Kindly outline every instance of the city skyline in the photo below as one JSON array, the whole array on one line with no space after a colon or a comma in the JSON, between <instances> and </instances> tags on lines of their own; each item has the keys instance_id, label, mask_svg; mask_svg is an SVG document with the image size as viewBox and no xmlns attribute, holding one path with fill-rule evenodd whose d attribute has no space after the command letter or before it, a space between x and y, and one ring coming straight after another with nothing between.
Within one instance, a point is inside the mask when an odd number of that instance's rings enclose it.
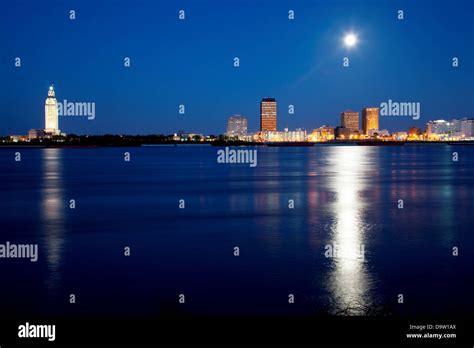
<instances>
[{"instance_id":1,"label":"city skyline","mask_svg":"<svg viewBox=\"0 0 474 348\"><path fill-rule=\"evenodd\" d=\"M356 345L473 344L474 240L471 224L474 201L474 0L164 0L114 1L14 0L5 3L0 12L0 171L1 211L0 269L5 280L0 290L0 347L29 345L152 344L251 343ZM271 332L261 327L269 323Z\"/></svg>"},{"instance_id":2,"label":"city skyline","mask_svg":"<svg viewBox=\"0 0 474 348\"><path fill-rule=\"evenodd\" d=\"M393 131L424 126L429 120L473 117L474 103L473 47L467 44L474 36L473 25L467 14L474 6L472 2L459 0L456 6L434 6L429 15L424 10L428 2L377 2L377 6L343 1L315 4L301 2L277 1L269 7L263 4L232 3L235 14L228 13L229 4L217 5L208 1L198 4L155 4L146 2L128 12L125 5L119 4L112 9L86 1L73 7L77 14L74 20L69 19L70 6L56 1L46 8L34 3L18 3L1 14L0 31L5 37L0 69L4 82L0 88L3 96L0 134L22 134L28 129L38 127L38 106L42 104L43 92L52 82L60 91L57 101L66 100L97 103L96 119L60 117L62 132L83 134L126 133L135 134L175 132L180 129L211 134L220 134L227 116L236 113L247 115L249 130L258 130L259 114L254 103L268 94L278 99L280 127L311 129L324 124L335 124L334 119L343 110L358 110L370 106L378 107L389 100L421 103L421 118L380 116L380 122ZM357 34L357 42L348 47L341 42L350 30ZM32 43L45 36L55 37L54 47L50 41L40 49ZM24 28L14 39L7 32L19 25ZM250 25L236 27L237 19L247 18ZM99 18L108 19L106 28L96 25ZM404 9L405 19L397 19L398 8ZM189 57L198 48L207 54ZM125 13L130 20L125 25L119 21ZM182 21L178 16L181 7L187 14ZM459 65L453 68L452 57L458 57ZM348 67L343 66L343 57L351 59ZM294 105L294 114L288 114L288 105ZM290 20L287 13L294 9L294 19ZM129 58L130 67L124 67L124 58ZM180 105L185 105L185 113L180 115ZM234 66L234 58L240 58L238 67ZM21 66L15 67L16 58L20 58ZM109 37L122 37L118 42Z\"/></svg>"},{"instance_id":3,"label":"city skyline","mask_svg":"<svg viewBox=\"0 0 474 348\"><path fill-rule=\"evenodd\" d=\"M339 125L335 126L327 125L321 125L313 128L312 133L308 133L302 127L292 131L287 127L283 127L283 132L278 129L277 102L276 98L266 97L260 100L260 130L256 132L248 132L248 119L240 114L234 114L227 119L226 132L219 134L234 140L260 142L315 142L337 140L394 140L399 141L412 140L444 141L448 139L453 140L474 140L474 118L468 118L445 120L429 120L425 125L424 129L412 126L405 132L400 132L382 129L379 124L379 107L363 107L361 118L358 111L348 110L341 112ZM95 105L90 106L86 103L75 103L64 101L64 105L57 102L54 87L49 86L44 111L44 128L30 128L27 135L10 135L1 142L10 142L41 141L45 139L51 139L55 136L60 136L64 139L57 138L56 141L63 142L66 135L59 130L59 115L84 116L95 118ZM191 139L200 138L210 138L202 133L188 133L179 131L173 135L173 140L181 140L181 135L189 135ZM409 110L411 105L402 105L403 108Z\"/></svg>"}]
</instances>

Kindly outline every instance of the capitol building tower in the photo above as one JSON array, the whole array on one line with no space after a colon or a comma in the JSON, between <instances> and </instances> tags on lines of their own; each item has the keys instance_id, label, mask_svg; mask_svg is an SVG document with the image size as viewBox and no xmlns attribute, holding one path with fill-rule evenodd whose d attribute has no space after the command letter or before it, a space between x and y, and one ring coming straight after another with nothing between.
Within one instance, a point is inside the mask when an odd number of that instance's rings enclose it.
<instances>
[{"instance_id":1,"label":"capitol building tower","mask_svg":"<svg viewBox=\"0 0 474 348\"><path fill-rule=\"evenodd\" d=\"M45 133L53 135L59 135L60 131L58 125L58 106L53 86L49 86L48 95L45 102Z\"/></svg>"}]
</instances>

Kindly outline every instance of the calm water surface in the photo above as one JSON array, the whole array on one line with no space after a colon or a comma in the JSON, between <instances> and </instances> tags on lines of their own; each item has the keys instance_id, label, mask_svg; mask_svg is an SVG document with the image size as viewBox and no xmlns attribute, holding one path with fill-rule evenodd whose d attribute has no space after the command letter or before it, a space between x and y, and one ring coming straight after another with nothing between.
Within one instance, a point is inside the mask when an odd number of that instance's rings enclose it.
<instances>
[{"instance_id":1,"label":"calm water surface","mask_svg":"<svg viewBox=\"0 0 474 348\"><path fill-rule=\"evenodd\" d=\"M25 260L0 259L0 316L41 314L88 315L149 315L182 312L200 314L270 314L436 314L471 315L474 311L474 239L473 216L474 190L474 148L438 145L393 147L319 146L312 148L258 148L258 166L217 164L216 148L202 146L176 147L74 149L0 149L0 243L39 243L39 260L35 263ZM327 245L336 246L339 257L325 258ZM177 295L186 294L186 306L177 306ZM22 162L13 162L15 151L22 151ZM71 293L77 296L75 305L67 304ZM131 162L123 161L124 151L131 152ZM405 304L397 304L397 294L404 294ZM459 152L459 162L452 162L452 151ZM76 199L76 210L69 209L69 199ZM288 305L288 294L295 294L295 304ZM125 246L131 247L131 257L123 256ZM453 246L459 247L459 257L452 256ZM185 209L178 209L179 199L185 199ZM240 247L240 257L232 255L235 246ZM294 209L289 209L289 200L294 200ZM364 250L364 259L354 252ZM396 207L402 198L404 209Z\"/></svg>"}]
</instances>

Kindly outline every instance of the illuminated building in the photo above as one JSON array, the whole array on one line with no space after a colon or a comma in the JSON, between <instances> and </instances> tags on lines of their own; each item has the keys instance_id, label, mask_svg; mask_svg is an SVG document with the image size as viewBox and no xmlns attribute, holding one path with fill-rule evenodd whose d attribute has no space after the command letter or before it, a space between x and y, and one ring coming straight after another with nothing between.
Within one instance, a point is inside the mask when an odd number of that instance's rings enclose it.
<instances>
[{"instance_id":1,"label":"illuminated building","mask_svg":"<svg viewBox=\"0 0 474 348\"><path fill-rule=\"evenodd\" d=\"M59 135L60 131L58 125L58 107L53 86L50 86L48 92L48 96L45 102L45 127L44 132L50 135Z\"/></svg>"},{"instance_id":2,"label":"illuminated building","mask_svg":"<svg viewBox=\"0 0 474 348\"><path fill-rule=\"evenodd\" d=\"M24 135L10 135L6 138L8 138L7 142L13 142L15 143L20 142L24 142L28 140L28 137Z\"/></svg>"},{"instance_id":3,"label":"illuminated building","mask_svg":"<svg viewBox=\"0 0 474 348\"><path fill-rule=\"evenodd\" d=\"M265 142L303 142L307 140L307 134L305 130L301 129L297 129L294 131L290 131L286 128L285 131L265 131L261 133L263 138L262 140Z\"/></svg>"},{"instance_id":4,"label":"illuminated building","mask_svg":"<svg viewBox=\"0 0 474 348\"><path fill-rule=\"evenodd\" d=\"M30 129L28 135L28 139L31 140L36 139L40 139L44 138L44 130L36 129Z\"/></svg>"},{"instance_id":5,"label":"illuminated building","mask_svg":"<svg viewBox=\"0 0 474 348\"><path fill-rule=\"evenodd\" d=\"M420 136L421 134L422 133L420 128L414 127L410 127L408 131L408 136Z\"/></svg>"},{"instance_id":6,"label":"illuminated building","mask_svg":"<svg viewBox=\"0 0 474 348\"><path fill-rule=\"evenodd\" d=\"M473 139L474 137L474 119L462 119L461 122L461 133L464 137L466 139Z\"/></svg>"},{"instance_id":7,"label":"illuminated building","mask_svg":"<svg viewBox=\"0 0 474 348\"><path fill-rule=\"evenodd\" d=\"M447 132L447 128L446 121L444 120L436 120L434 121L429 121L426 125L426 133L429 138L433 138L435 136L440 134L444 134Z\"/></svg>"},{"instance_id":8,"label":"illuminated building","mask_svg":"<svg viewBox=\"0 0 474 348\"><path fill-rule=\"evenodd\" d=\"M341 113L341 127L348 129L352 131L359 131L359 112L351 111L345 111Z\"/></svg>"},{"instance_id":9,"label":"illuminated building","mask_svg":"<svg viewBox=\"0 0 474 348\"><path fill-rule=\"evenodd\" d=\"M313 131L309 136L308 134L308 139L309 141L318 142L323 142L325 141L334 140L334 128L332 127L326 126L322 126L318 128L313 130Z\"/></svg>"},{"instance_id":10,"label":"illuminated building","mask_svg":"<svg viewBox=\"0 0 474 348\"><path fill-rule=\"evenodd\" d=\"M450 121L441 120L431 121L427 123L426 131L428 139L433 140L455 140L470 139L474 138L474 119L462 118L464 119L453 119Z\"/></svg>"},{"instance_id":11,"label":"illuminated building","mask_svg":"<svg viewBox=\"0 0 474 348\"><path fill-rule=\"evenodd\" d=\"M378 131L379 127L379 108L373 107L369 107L371 108L364 108L362 111L362 128L363 132L365 135L369 135L369 131L372 130Z\"/></svg>"},{"instance_id":12,"label":"illuminated building","mask_svg":"<svg viewBox=\"0 0 474 348\"><path fill-rule=\"evenodd\" d=\"M274 142L278 141L279 142L283 141L283 137L282 133L284 132L272 131L264 131L262 132L261 133L262 137L262 141L267 142Z\"/></svg>"},{"instance_id":13,"label":"illuminated building","mask_svg":"<svg viewBox=\"0 0 474 348\"><path fill-rule=\"evenodd\" d=\"M422 137L422 131L420 128L414 127L410 127L407 134L407 139L410 140L420 140Z\"/></svg>"},{"instance_id":14,"label":"illuminated building","mask_svg":"<svg viewBox=\"0 0 474 348\"><path fill-rule=\"evenodd\" d=\"M408 136L407 132L396 132L393 136L395 140L404 141L406 140Z\"/></svg>"},{"instance_id":15,"label":"illuminated building","mask_svg":"<svg viewBox=\"0 0 474 348\"><path fill-rule=\"evenodd\" d=\"M294 131L289 131L286 129L283 135L283 141L292 142L302 142L307 140L307 135L306 131L300 128L299 128Z\"/></svg>"},{"instance_id":16,"label":"illuminated building","mask_svg":"<svg viewBox=\"0 0 474 348\"><path fill-rule=\"evenodd\" d=\"M319 130L321 135L321 139L325 141L330 140L334 140L335 136L334 135L334 128L329 126L323 126L319 128Z\"/></svg>"},{"instance_id":17,"label":"illuminated building","mask_svg":"<svg viewBox=\"0 0 474 348\"><path fill-rule=\"evenodd\" d=\"M247 119L244 117L240 115L236 114L228 118L226 135L229 136L233 137L235 136L240 138L241 137L247 135L248 126L247 125Z\"/></svg>"},{"instance_id":18,"label":"illuminated building","mask_svg":"<svg viewBox=\"0 0 474 348\"><path fill-rule=\"evenodd\" d=\"M370 128L367 135L370 137L376 137L374 136L381 137L388 137L390 136L390 132L386 129L379 130L371 129Z\"/></svg>"},{"instance_id":19,"label":"illuminated building","mask_svg":"<svg viewBox=\"0 0 474 348\"><path fill-rule=\"evenodd\" d=\"M429 121L426 126L426 135L429 140L451 140L449 139L455 140L460 137L461 127L461 122L458 120L447 121L445 120L437 120L433 121Z\"/></svg>"},{"instance_id":20,"label":"illuminated building","mask_svg":"<svg viewBox=\"0 0 474 348\"><path fill-rule=\"evenodd\" d=\"M277 131L277 104L275 98L263 98L260 104L260 131Z\"/></svg>"}]
</instances>

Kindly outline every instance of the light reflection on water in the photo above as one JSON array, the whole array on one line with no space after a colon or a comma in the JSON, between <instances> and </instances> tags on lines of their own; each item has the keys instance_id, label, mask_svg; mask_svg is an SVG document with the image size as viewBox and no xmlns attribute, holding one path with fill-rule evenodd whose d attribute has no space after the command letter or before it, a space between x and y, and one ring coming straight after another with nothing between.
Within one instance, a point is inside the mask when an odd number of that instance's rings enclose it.
<instances>
[{"instance_id":1,"label":"light reflection on water","mask_svg":"<svg viewBox=\"0 0 474 348\"><path fill-rule=\"evenodd\" d=\"M365 245L364 226L363 220L364 204L361 194L366 187L366 178L367 164L365 160L370 157L369 148L353 147L334 147L329 157L334 173L331 183L332 188L336 194L336 199L332 206L335 221L331 227L332 235L332 247L336 249L337 253L336 257L332 258L333 265L329 274L327 284L333 300L331 311L335 314L358 315L365 314L367 308L372 305L370 295L371 276L367 268L367 264L364 260Z\"/></svg>"},{"instance_id":2,"label":"light reflection on water","mask_svg":"<svg viewBox=\"0 0 474 348\"><path fill-rule=\"evenodd\" d=\"M42 167L41 198L41 218L42 234L44 241L44 250L47 260L48 274L45 282L49 292L52 297L54 296L61 284L61 273L60 269L62 261L62 257L64 240L64 218L63 213L65 206L65 198L63 194L62 151L61 149L45 149L41 152Z\"/></svg>"},{"instance_id":3,"label":"light reflection on water","mask_svg":"<svg viewBox=\"0 0 474 348\"><path fill-rule=\"evenodd\" d=\"M465 300L472 291L472 285L457 286L455 275L471 276L472 235L469 228L473 189L472 148L464 149L463 162L453 164L450 156L440 156L440 148L383 148L340 146L323 146L311 148L259 149L258 167L216 164L215 148L134 149L136 162L131 166L121 163L123 149L81 150L41 149L27 154L34 160L25 162L23 167L11 167L5 151L2 191L8 198L1 202L6 222L6 239L40 237L40 262L25 283L43 296L43 290L48 294L48 313L52 308L63 313L67 311L64 290L80 286L91 295L89 309L98 313L110 313L128 298L130 306L125 313L148 313L150 301L169 296L169 289L187 287L200 296L212 295L216 305L203 301L194 301L195 313L256 314L283 313L376 314L371 309L380 305L395 313L401 308L392 302L400 288L409 295L414 313L420 313L442 297L461 299L455 304L464 312L473 308ZM119 251L122 238L133 241L138 249L136 267L124 271ZM99 294L122 287L124 273L142 286L105 301ZM22 194L26 187L39 194L31 205L32 213L25 217L14 213L32 197ZM466 262L459 263L449 255L453 245L464 245ZM0 304L16 310L23 297L10 296ZM325 244L334 244L338 249L338 258L324 258ZM92 241L87 257L81 258L80 250L69 246ZM297 294L295 306L282 305L282 296L290 292ZM449 312L453 306L450 299L440 302L439 313ZM227 257L234 246L241 247L242 258ZM68 210L70 198L76 198L81 204L76 211ZM186 210L177 210L176 203L179 198L186 199ZM404 198L406 209L398 210L395 204L399 198ZM365 252L365 262L356 253L362 244ZM436 269L436 277L425 272L425 268ZM295 209L288 209L289 199L295 200ZM225 286L225 291L214 291L216 286ZM11 171L15 174L15 180L8 176ZM94 281L84 281L84 274ZM144 294L143 288L154 290Z\"/></svg>"}]
</instances>

